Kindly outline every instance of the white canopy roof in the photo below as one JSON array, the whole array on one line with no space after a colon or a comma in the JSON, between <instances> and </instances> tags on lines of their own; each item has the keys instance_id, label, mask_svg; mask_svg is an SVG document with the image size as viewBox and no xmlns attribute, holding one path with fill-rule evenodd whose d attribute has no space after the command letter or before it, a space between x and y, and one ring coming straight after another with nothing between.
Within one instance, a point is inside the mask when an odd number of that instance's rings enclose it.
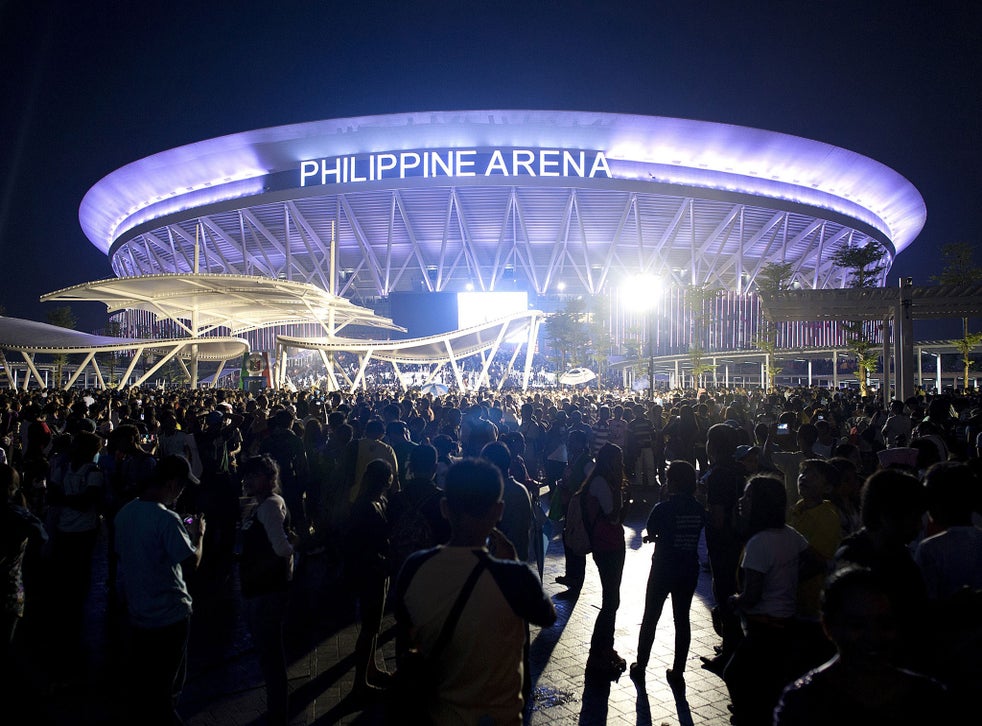
<instances>
[{"instance_id":1,"label":"white canopy roof","mask_svg":"<svg viewBox=\"0 0 982 726\"><path fill-rule=\"evenodd\" d=\"M332 322L335 332L349 325L361 325L394 330L403 330L389 319L378 316L373 312L311 284L258 276L190 273L148 275L87 282L43 295L40 300L65 302L82 301L106 303L108 313L126 309L137 309L151 312L160 318L173 320L186 329L191 336L198 336L220 327L228 327L235 336L251 330L272 326L316 322L322 324L327 332Z\"/></svg>"}]
</instances>

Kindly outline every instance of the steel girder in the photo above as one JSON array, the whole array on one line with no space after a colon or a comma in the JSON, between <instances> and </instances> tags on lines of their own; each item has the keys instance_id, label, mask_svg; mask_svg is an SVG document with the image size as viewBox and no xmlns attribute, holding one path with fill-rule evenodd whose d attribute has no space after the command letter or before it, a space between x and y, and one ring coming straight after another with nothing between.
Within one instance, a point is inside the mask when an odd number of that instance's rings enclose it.
<instances>
[{"instance_id":1,"label":"steel girder","mask_svg":"<svg viewBox=\"0 0 982 726\"><path fill-rule=\"evenodd\" d=\"M641 272L658 274L678 284L706 283L740 292L748 290L762 267L772 261L793 263L795 279L803 288L840 287L843 278L828 260L843 244L862 245L873 238L839 220L764 206L705 198L562 186L452 186L405 188L288 199L179 219L139 233L115 247L111 262L118 276L191 271L196 256L201 272L264 275L329 287L332 228L338 248L337 291L356 300L384 296L394 291L498 290L525 289L541 295L564 287L568 293L597 294L620 277Z\"/></svg>"}]
</instances>

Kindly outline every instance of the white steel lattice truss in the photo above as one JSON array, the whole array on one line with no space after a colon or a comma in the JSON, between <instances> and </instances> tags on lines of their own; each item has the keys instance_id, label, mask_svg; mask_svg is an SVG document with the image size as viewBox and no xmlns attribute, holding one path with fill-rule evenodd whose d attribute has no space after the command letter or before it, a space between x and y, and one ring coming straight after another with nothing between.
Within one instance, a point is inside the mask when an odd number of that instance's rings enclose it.
<instances>
[{"instance_id":1,"label":"white steel lattice truss","mask_svg":"<svg viewBox=\"0 0 982 726\"><path fill-rule=\"evenodd\" d=\"M874 238L842 222L794 211L777 211L772 207L705 198L618 190L546 186L526 187L480 184L343 193L267 203L185 219L139 233L115 249L111 262L117 275L128 277L192 269L192 250L197 238L202 272L260 276L305 282L331 290L329 265L332 224L336 223L338 251L338 295L361 300L403 290L436 291L462 289L466 283L485 291L514 289L516 280L541 295L562 283L569 290L596 294L623 275L647 272L681 285L706 283L739 292L749 290L763 265L775 261L792 263L794 280L805 288L842 287L844 273L831 264L830 257L839 247L863 245ZM893 251L885 250L891 264Z\"/></svg>"},{"instance_id":2,"label":"white steel lattice truss","mask_svg":"<svg viewBox=\"0 0 982 726\"><path fill-rule=\"evenodd\" d=\"M240 359L250 349L247 340L231 337L219 337L148 340L137 340L93 335L38 322L14 318L0 317L0 350L17 352L21 354L28 370L22 381L23 390L28 390L32 374L40 383L44 380L36 365L35 358L37 354L61 355L80 354L84 358L64 385L67 391L89 367L94 373L101 389L107 386L97 359L98 354L129 353L132 361L120 380L128 381L147 354L160 357L131 384L138 387L146 382L171 360L176 360L190 380L191 374L184 360L219 361L219 366L211 385L215 385L229 359ZM14 372L4 355L1 362L11 386L15 380Z\"/></svg>"},{"instance_id":3,"label":"white steel lattice truss","mask_svg":"<svg viewBox=\"0 0 982 726\"><path fill-rule=\"evenodd\" d=\"M390 320L313 285L258 276L201 274L160 274L89 282L43 295L41 301L97 301L105 304L109 313L127 309L137 309L152 313L160 319L171 320L187 333L191 340L210 340L210 335L222 329L238 334L265 327L312 322L319 323L328 336L350 325L404 331ZM192 354L189 378L193 387L197 386L197 358ZM197 346L189 348L194 353L201 348Z\"/></svg>"},{"instance_id":4,"label":"white steel lattice truss","mask_svg":"<svg viewBox=\"0 0 982 726\"><path fill-rule=\"evenodd\" d=\"M198 271L265 276L313 284L351 299L383 297L397 291L522 290L543 295L563 285L569 294L597 294L624 275L655 274L680 285L705 283L738 293L748 290L764 264L790 263L801 288L838 288L843 281L829 260L838 249L874 242L882 249L886 266L917 237L927 216L923 199L907 179L872 159L825 143L769 131L691 120L576 111L488 109L420 112L317 121L237 133L164 151L115 170L91 188L82 201L78 217L88 239L109 256L117 276ZM401 166L405 157L449 158L456 153L457 166ZM460 163L461 155L502 159L501 165ZM383 173L381 158L397 159L401 168ZM593 165L557 163L560 158L594 159Z\"/></svg>"},{"instance_id":5,"label":"white steel lattice truss","mask_svg":"<svg viewBox=\"0 0 982 726\"><path fill-rule=\"evenodd\" d=\"M398 341L377 341L331 338L298 338L282 335L277 337L277 385L284 383L288 348L318 351L326 369L329 389L340 390L342 380L352 393L365 385L365 373L369 363L376 359L391 364L397 380L403 381L399 365L419 365L428 367L426 383L433 382L446 365L451 368L458 390L468 390L459 363L461 359L477 354L482 356L481 370L469 387L474 390L486 385L501 389L513 369L524 347L524 362L522 370L522 389L526 390L530 382L532 359L543 314L533 310L518 313L473 327L425 337ZM514 347L503 373L497 382L490 381L491 365L505 341L512 341L521 334L523 340ZM353 377L336 360L336 353L351 353L358 357L358 369Z\"/></svg>"}]
</instances>

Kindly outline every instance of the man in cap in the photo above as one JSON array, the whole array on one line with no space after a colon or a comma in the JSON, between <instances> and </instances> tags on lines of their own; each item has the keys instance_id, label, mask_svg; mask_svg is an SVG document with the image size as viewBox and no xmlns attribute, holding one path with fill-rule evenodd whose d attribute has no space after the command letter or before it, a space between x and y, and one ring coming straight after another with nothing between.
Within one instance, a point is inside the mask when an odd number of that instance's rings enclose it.
<instances>
[{"instance_id":1,"label":"man in cap","mask_svg":"<svg viewBox=\"0 0 982 726\"><path fill-rule=\"evenodd\" d=\"M759 459L761 451L760 446L744 444L736 447L734 455L735 460L745 471L745 475L748 477L757 473L761 468Z\"/></svg>"},{"instance_id":2,"label":"man in cap","mask_svg":"<svg viewBox=\"0 0 982 726\"><path fill-rule=\"evenodd\" d=\"M175 708L186 676L187 650L192 601L181 566L195 569L201 561L205 521L202 516L183 519L171 508L188 484L198 484L187 459L177 454L163 457L148 480L140 496L126 503L115 517L115 550L119 559L119 588L127 607L131 629L130 673L134 677L129 689L132 723L161 724L183 723Z\"/></svg>"}]
</instances>

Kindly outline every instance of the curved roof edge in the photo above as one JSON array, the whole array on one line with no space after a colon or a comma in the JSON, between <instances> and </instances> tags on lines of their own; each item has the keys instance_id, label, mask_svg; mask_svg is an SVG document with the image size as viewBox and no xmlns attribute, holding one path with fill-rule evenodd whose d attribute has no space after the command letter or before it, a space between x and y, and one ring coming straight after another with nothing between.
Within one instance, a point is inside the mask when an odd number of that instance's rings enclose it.
<instances>
[{"instance_id":1,"label":"curved roof edge","mask_svg":"<svg viewBox=\"0 0 982 726\"><path fill-rule=\"evenodd\" d=\"M467 328L424 337L396 340L372 340L341 338L302 338L293 336L277 335L278 343L287 347L302 349L369 354L376 359L400 363L431 363L445 360L451 357L447 344L451 346L454 357L464 357L492 348L502 339L527 328L537 319L544 318L544 312L537 310L528 310L514 313L510 315Z\"/></svg>"},{"instance_id":2,"label":"curved roof edge","mask_svg":"<svg viewBox=\"0 0 982 726\"><path fill-rule=\"evenodd\" d=\"M262 196L266 176L296 168L302 160L402 149L524 147L603 150L618 177L673 183L711 189L727 189L826 209L867 223L881 230L900 252L916 238L926 222L926 207L920 194L905 177L880 162L836 146L773 131L688 119L593 112L530 110L475 110L390 114L318 121L242 132L178 147L135 161L107 175L90 189L80 205L79 220L88 239L105 254L121 234L150 220L229 200Z\"/></svg>"},{"instance_id":3,"label":"curved roof edge","mask_svg":"<svg viewBox=\"0 0 982 726\"><path fill-rule=\"evenodd\" d=\"M162 348L197 345L199 359L214 361L228 360L249 351L249 341L234 337L218 337L141 339L101 336L25 319L0 316L0 349L41 353L61 354L100 352L108 352L141 348ZM189 350L183 357L192 355Z\"/></svg>"}]
</instances>

